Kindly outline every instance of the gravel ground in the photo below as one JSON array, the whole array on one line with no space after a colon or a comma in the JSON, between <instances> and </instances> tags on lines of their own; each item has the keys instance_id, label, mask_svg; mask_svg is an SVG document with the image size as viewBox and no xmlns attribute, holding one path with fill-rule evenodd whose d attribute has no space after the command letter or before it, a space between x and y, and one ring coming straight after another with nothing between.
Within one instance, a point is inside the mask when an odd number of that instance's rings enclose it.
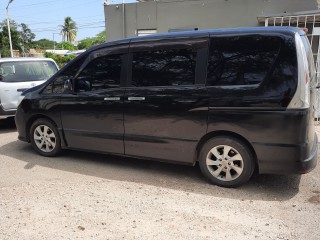
<instances>
[{"instance_id":1,"label":"gravel ground","mask_svg":"<svg viewBox=\"0 0 320 240\"><path fill-rule=\"evenodd\" d=\"M203 178L198 167L179 166L170 164L119 158L89 153L66 151L60 158L45 158L38 155L32 150L31 145L17 140L17 133L11 120L0 120L0 239L148 239L263 239L320 239L320 171L318 167L310 173L302 176L280 176L268 175L256 176L246 185L236 189L224 189L208 184Z\"/></svg>"}]
</instances>

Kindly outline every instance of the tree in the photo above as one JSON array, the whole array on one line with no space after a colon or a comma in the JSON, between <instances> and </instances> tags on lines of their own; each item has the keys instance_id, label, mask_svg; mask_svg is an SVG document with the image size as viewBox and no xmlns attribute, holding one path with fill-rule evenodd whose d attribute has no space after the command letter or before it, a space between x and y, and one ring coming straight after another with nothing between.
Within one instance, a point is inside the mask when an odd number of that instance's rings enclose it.
<instances>
[{"instance_id":1,"label":"tree","mask_svg":"<svg viewBox=\"0 0 320 240\"><path fill-rule=\"evenodd\" d=\"M0 22L0 43L1 55L6 57L10 56L10 49L9 42L8 29L6 20ZM18 30L18 25L15 21L11 20L10 21L10 26L12 45L13 49L21 51L22 50L21 45L22 47L22 43L20 33Z\"/></svg>"},{"instance_id":2,"label":"tree","mask_svg":"<svg viewBox=\"0 0 320 240\"><path fill-rule=\"evenodd\" d=\"M33 46L33 41L35 37L35 34L29 29L27 25L23 23L19 24L12 20L10 20L10 26L11 36L12 46L13 50L18 50L24 52L24 53L30 50ZM9 42L8 29L6 20L5 20L1 22L0 23L0 48L2 56L10 56L10 47Z\"/></svg>"},{"instance_id":3,"label":"tree","mask_svg":"<svg viewBox=\"0 0 320 240\"><path fill-rule=\"evenodd\" d=\"M34 40L32 44L34 48L47 49L53 49L54 45L54 42L51 40L45 39L41 39L36 41L35 42ZM56 42L55 43L56 45Z\"/></svg>"},{"instance_id":4,"label":"tree","mask_svg":"<svg viewBox=\"0 0 320 240\"><path fill-rule=\"evenodd\" d=\"M96 35L97 39L99 39L101 42L102 43L106 41L106 31L104 31L106 30L102 31Z\"/></svg>"},{"instance_id":5,"label":"tree","mask_svg":"<svg viewBox=\"0 0 320 240\"><path fill-rule=\"evenodd\" d=\"M76 57L75 55L61 56L51 53L46 52L44 53L45 57L50 58L51 58L57 63L60 68L64 66L67 63L72 60Z\"/></svg>"},{"instance_id":6,"label":"tree","mask_svg":"<svg viewBox=\"0 0 320 240\"><path fill-rule=\"evenodd\" d=\"M91 47L105 42L106 40L106 33L107 32L103 31L99 33L94 37L84 39L79 41L78 46L79 49L87 49Z\"/></svg>"},{"instance_id":7,"label":"tree","mask_svg":"<svg viewBox=\"0 0 320 240\"><path fill-rule=\"evenodd\" d=\"M35 34L30 30L26 24L22 23L20 25L21 30L20 33L21 43L24 48L25 52L26 50L29 51L31 47L32 49L32 41L34 40L35 36Z\"/></svg>"},{"instance_id":8,"label":"tree","mask_svg":"<svg viewBox=\"0 0 320 240\"><path fill-rule=\"evenodd\" d=\"M63 35L63 39L64 41L73 42L75 41L77 34L77 28L76 23L70 18L72 17L66 17L64 20L64 25L60 25L61 29L61 34Z\"/></svg>"}]
</instances>

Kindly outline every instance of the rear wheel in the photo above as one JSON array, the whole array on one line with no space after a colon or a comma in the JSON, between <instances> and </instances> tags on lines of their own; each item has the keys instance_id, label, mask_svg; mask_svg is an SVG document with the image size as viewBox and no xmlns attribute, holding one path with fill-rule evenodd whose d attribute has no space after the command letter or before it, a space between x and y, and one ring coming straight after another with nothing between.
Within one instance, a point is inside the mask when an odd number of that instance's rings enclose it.
<instances>
[{"instance_id":1,"label":"rear wheel","mask_svg":"<svg viewBox=\"0 0 320 240\"><path fill-rule=\"evenodd\" d=\"M245 143L235 138L230 137L226 136L219 136L211 139L205 143L201 150L199 158L199 162L200 168L204 176L212 183L219 186L226 187L236 187L241 185L248 181L252 175L254 170L255 164L251 151L248 148Z\"/></svg>"},{"instance_id":2,"label":"rear wheel","mask_svg":"<svg viewBox=\"0 0 320 240\"><path fill-rule=\"evenodd\" d=\"M38 119L32 124L30 132L30 137L31 143L34 148L39 154L43 156L50 157L58 155L61 151L61 142L59 134L55 125L53 122L47 119Z\"/></svg>"}]
</instances>

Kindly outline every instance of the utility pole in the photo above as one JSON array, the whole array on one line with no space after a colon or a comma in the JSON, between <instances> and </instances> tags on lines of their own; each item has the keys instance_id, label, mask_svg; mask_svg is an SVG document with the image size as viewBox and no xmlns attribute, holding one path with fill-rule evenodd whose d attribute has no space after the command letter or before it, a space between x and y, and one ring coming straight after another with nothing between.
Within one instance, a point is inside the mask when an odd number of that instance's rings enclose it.
<instances>
[{"instance_id":1,"label":"utility pole","mask_svg":"<svg viewBox=\"0 0 320 240\"><path fill-rule=\"evenodd\" d=\"M124 39L125 37L125 7L124 0L122 0L122 20L123 24L122 33Z\"/></svg>"},{"instance_id":2,"label":"utility pole","mask_svg":"<svg viewBox=\"0 0 320 240\"><path fill-rule=\"evenodd\" d=\"M11 35L10 26L9 13L8 8L11 2L12 4L13 0L10 0L6 8L7 21L8 33L9 37L10 51L12 59L13 57L13 53L12 44Z\"/></svg>"},{"instance_id":3,"label":"utility pole","mask_svg":"<svg viewBox=\"0 0 320 240\"><path fill-rule=\"evenodd\" d=\"M53 33L53 47L55 52L55 39L54 35L57 34L57 35L61 35L61 33Z\"/></svg>"}]
</instances>

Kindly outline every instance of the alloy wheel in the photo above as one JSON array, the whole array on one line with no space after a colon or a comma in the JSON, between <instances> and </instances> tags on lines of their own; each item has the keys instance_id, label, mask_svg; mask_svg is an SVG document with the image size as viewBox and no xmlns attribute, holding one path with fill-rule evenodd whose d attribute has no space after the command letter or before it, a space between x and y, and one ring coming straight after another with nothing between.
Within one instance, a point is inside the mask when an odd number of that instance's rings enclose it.
<instances>
[{"instance_id":1,"label":"alloy wheel","mask_svg":"<svg viewBox=\"0 0 320 240\"><path fill-rule=\"evenodd\" d=\"M244 167L244 162L242 157L240 153L234 148L230 146L226 145L220 145L212 148L208 153L206 159L206 164L208 169L212 176L220 180L225 181L231 181L236 179L242 174Z\"/></svg>"},{"instance_id":2,"label":"alloy wheel","mask_svg":"<svg viewBox=\"0 0 320 240\"><path fill-rule=\"evenodd\" d=\"M51 128L45 125L40 125L35 128L33 136L34 140L35 143L39 150L40 150L47 153L52 151L55 149L56 145L56 137L54 133Z\"/></svg>"}]
</instances>

